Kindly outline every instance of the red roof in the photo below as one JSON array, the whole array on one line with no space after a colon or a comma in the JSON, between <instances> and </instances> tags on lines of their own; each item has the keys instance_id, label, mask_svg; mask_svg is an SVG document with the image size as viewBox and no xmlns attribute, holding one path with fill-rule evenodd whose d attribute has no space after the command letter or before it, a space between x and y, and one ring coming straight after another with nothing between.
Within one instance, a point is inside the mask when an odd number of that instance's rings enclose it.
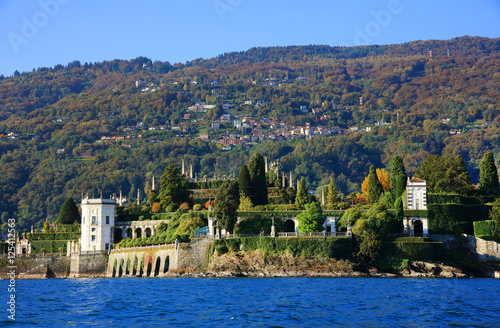
<instances>
[{"instance_id":1,"label":"red roof","mask_svg":"<svg viewBox=\"0 0 500 328\"><path fill-rule=\"evenodd\" d=\"M411 179L410 182L424 182L426 181L418 178L416 178L415 177Z\"/></svg>"}]
</instances>

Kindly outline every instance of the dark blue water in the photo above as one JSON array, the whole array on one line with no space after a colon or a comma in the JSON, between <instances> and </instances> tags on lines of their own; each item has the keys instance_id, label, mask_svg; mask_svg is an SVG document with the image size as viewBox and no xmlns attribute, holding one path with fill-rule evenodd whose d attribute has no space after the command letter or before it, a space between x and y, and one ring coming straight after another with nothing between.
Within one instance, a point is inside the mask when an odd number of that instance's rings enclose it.
<instances>
[{"instance_id":1,"label":"dark blue water","mask_svg":"<svg viewBox=\"0 0 500 328\"><path fill-rule=\"evenodd\" d=\"M270 327L277 326L292 327L500 327L500 279L433 279L345 278L235 278L231 279L185 278L121 278L117 279L65 279L16 281L16 324L7 319L7 306L3 308L0 326L37 327ZM8 300L8 281L0 281L2 305Z\"/></svg>"}]
</instances>

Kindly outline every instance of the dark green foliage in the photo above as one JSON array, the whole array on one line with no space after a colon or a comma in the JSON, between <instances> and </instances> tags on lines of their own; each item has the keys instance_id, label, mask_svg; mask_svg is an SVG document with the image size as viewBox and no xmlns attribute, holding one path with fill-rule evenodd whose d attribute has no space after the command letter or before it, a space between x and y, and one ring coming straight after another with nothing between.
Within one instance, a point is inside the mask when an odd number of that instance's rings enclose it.
<instances>
[{"instance_id":1,"label":"dark green foliage","mask_svg":"<svg viewBox=\"0 0 500 328\"><path fill-rule=\"evenodd\" d=\"M314 203L306 204L305 207L306 209L296 217L299 223L298 228L300 232L320 232L324 230L324 227L323 227L326 217L323 212L321 207L318 203Z\"/></svg>"},{"instance_id":2,"label":"dark green foliage","mask_svg":"<svg viewBox=\"0 0 500 328\"><path fill-rule=\"evenodd\" d=\"M396 200L394 208L395 208L395 219L398 220L402 221L405 215L403 206L403 202L402 197L398 197Z\"/></svg>"},{"instance_id":3,"label":"dark green foliage","mask_svg":"<svg viewBox=\"0 0 500 328\"><path fill-rule=\"evenodd\" d=\"M484 221L477 221L473 222L474 230L474 235L479 236L493 236L500 237L500 221L488 220Z\"/></svg>"},{"instance_id":4,"label":"dark green foliage","mask_svg":"<svg viewBox=\"0 0 500 328\"><path fill-rule=\"evenodd\" d=\"M486 205L469 205L447 204L428 204L429 233L434 234L457 234L462 233L473 234L473 221L477 221L486 220L488 216L488 213L491 207Z\"/></svg>"},{"instance_id":5,"label":"dark green foliage","mask_svg":"<svg viewBox=\"0 0 500 328\"><path fill-rule=\"evenodd\" d=\"M484 156L480 164L480 174L479 181L481 190L482 189L496 191L500 190L498 172L494 159L492 152L487 152Z\"/></svg>"},{"instance_id":6,"label":"dark green foliage","mask_svg":"<svg viewBox=\"0 0 500 328\"><path fill-rule=\"evenodd\" d=\"M361 241L359 244L359 250L357 256L361 263L369 265L375 261L379 258L382 245L381 238L373 232L370 231L360 237Z\"/></svg>"},{"instance_id":7,"label":"dark green foliage","mask_svg":"<svg viewBox=\"0 0 500 328\"><path fill-rule=\"evenodd\" d=\"M444 260L445 250L441 242L410 242L404 241L402 242L384 242L382 245L382 254L390 254L390 257L400 258L407 259L413 261L433 261Z\"/></svg>"},{"instance_id":8,"label":"dark green foliage","mask_svg":"<svg viewBox=\"0 0 500 328\"><path fill-rule=\"evenodd\" d=\"M173 206L175 211L182 203L186 202L191 203L190 192L188 188L188 182L185 178L181 173L180 169L174 164L169 164L165 169L164 173L161 178L160 187L160 203L163 209L167 209L168 206Z\"/></svg>"},{"instance_id":9,"label":"dark green foliage","mask_svg":"<svg viewBox=\"0 0 500 328\"><path fill-rule=\"evenodd\" d=\"M393 200L396 200L404 191L406 187L406 172L402 158L397 155L392 158L391 164L390 177L390 190ZM401 186L404 184L404 187Z\"/></svg>"},{"instance_id":10,"label":"dark green foliage","mask_svg":"<svg viewBox=\"0 0 500 328\"><path fill-rule=\"evenodd\" d=\"M150 190L148 197L148 199L147 204L151 206L154 204L158 197L158 194L156 190Z\"/></svg>"},{"instance_id":11,"label":"dark green foliage","mask_svg":"<svg viewBox=\"0 0 500 328\"><path fill-rule=\"evenodd\" d=\"M71 197L68 197L64 203L61 208L58 216L57 223L64 224L82 223L81 222L81 218L77 207L75 202L74 201Z\"/></svg>"},{"instance_id":12,"label":"dark green foliage","mask_svg":"<svg viewBox=\"0 0 500 328\"><path fill-rule=\"evenodd\" d=\"M231 180L227 180L220 186L215 199L214 206L214 214L218 221L219 226L224 228L230 233L232 233L237 219L236 215L239 204L239 193L238 182Z\"/></svg>"},{"instance_id":13,"label":"dark green foliage","mask_svg":"<svg viewBox=\"0 0 500 328\"><path fill-rule=\"evenodd\" d=\"M255 193L252 202L255 205L264 205L268 203L267 180L266 182L265 165L264 159L259 153L255 153L251 159L248 165L248 169L252 186L253 186Z\"/></svg>"},{"instance_id":14,"label":"dark green foliage","mask_svg":"<svg viewBox=\"0 0 500 328\"><path fill-rule=\"evenodd\" d=\"M42 249L44 249L46 254L47 253L60 253L59 249L62 248L63 250L63 254L67 252L67 242L66 240L54 241L42 241L36 240L38 241L33 241L31 242L32 248L32 253L37 254L38 254L42 253Z\"/></svg>"},{"instance_id":15,"label":"dark green foliage","mask_svg":"<svg viewBox=\"0 0 500 328\"><path fill-rule=\"evenodd\" d=\"M429 217L429 211L427 210L404 210L403 212L403 216L406 217Z\"/></svg>"},{"instance_id":16,"label":"dark green foliage","mask_svg":"<svg viewBox=\"0 0 500 328\"><path fill-rule=\"evenodd\" d=\"M382 184L380 182L377 175L375 166L371 166L370 169L368 177L368 195L369 193L368 199L369 203L372 204L376 203L384 193Z\"/></svg>"},{"instance_id":17,"label":"dark green foliage","mask_svg":"<svg viewBox=\"0 0 500 328\"><path fill-rule=\"evenodd\" d=\"M243 165L240 170L238 177L238 182L240 193L244 193L245 196L249 197L252 201L255 200L256 195L254 186L253 186L251 181L250 176L247 165Z\"/></svg>"},{"instance_id":18,"label":"dark green foliage","mask_svg":"<svg viewBox=\"0 0 500 328\"><path fill-rule=\"evenodd\" d=\"M333 178L330 178L330 181L328 187L327 197L326 198L328 207L329 206L334 206L334 204L340 201L340 197L339 197L337 189L335 185L335 182Z\"/></svg>"},{"instance_id":19,"label":"dark green foliage","mask_svg":"<svg viewBox=\"0 0 500 328\"><path fill-rule=\"evenodd\" d=\"M307 204L308 200L308 194L306 184L306 182L304 178L301 178L298 185L297 194L295 200L295 204L299 206L303 206L303 205Z\"/></svg>"},{"instance_id":20,"label":"dark green foliage","mask_svg":"<svg viewBox=\"0 0 500 328\"><path fill-rule=\"evenodd\" d=\"M246 218L239 221L235 228L235 234L243 235L246 234L259 234L262 232L265 234L270 234L271 230L272 223L272 219L268 217L269 218L262 218L261 216L257 216L252 218ZM275 231L281 231L282 224L280 219L275 219Z\"/></svg>"},{"instance_id":21,"label":"dark green foliage","mask_svg":"<svg viewBox=\"0 0 500 328\"><path fill-rule=\"evenodd\" d=\"M347 259L351 257L352 251L352 240L347 238L323 237L325 238L283 238L261 237L248 237L250 238L228 239L221 239L213 241L215 249L228 250L232 249L236 251L241 243L242 250L246 252L254 251L258 250L269 256L284 255L288 253L294 256L300 256L322 258Z\"/></svg>"},{"instance_id":22,"label":"dark green foliage","mask_svg":"<svg viewBox=\"0 0 500 328\"><path fill-rule=\"evenodd\" d=\"M500 222L500 198L497 198L493 204L493 205L488 215L490 219L495 221Z\"/></svg>"},{"instance_id":23,"label":"dark green foliage","mask_svg":"<svg viewBox=\"0 0 500 328\"><path fill-rule=\"evenodd\" d=\"M446 151L443 156L436 155L432 155L425 158L420 166L415 172L415 176L426 181L428 190L428 192L438 192L453 193L466 194L472 190L471 177L467 171L463 160L460 155L453 157L449 151Z\"/></svg>"},{"instance_id":24,"label":"dark green foliage","mask_svg":"<svg viewBox=\"0 0 500 328\"><path fill-rule=\"evenodd\" d=\"M61 232L59 233L28 233L27 236L28 240L32 241L39 240L55 240L59 241L68 240L77 240L81 237L81 233L79 232Z\"/></svg>"}]
</instances>

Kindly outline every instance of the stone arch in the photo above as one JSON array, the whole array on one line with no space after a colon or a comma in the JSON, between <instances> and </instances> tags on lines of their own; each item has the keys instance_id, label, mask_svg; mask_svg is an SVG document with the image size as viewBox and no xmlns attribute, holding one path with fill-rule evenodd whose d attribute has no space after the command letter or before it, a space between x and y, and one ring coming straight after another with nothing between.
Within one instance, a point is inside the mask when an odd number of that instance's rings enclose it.
<instances>
[{"instance_id":1,"label":"stone arch","mask_svg":"<svg viewBox=\"0 0 500 328\"><path fill-rule=\"evenodd\" d=\"M113 267L113 271L112 276L113 278L116 277L116 269L114 265Z\"/></svg>"},{"instance_id":2,"label":"stone arch","mask_svg":"<svg viewBox=\"0 0 500 328\"><path fill-rule=\"evenodd\" d=\"M142 236L142 229L139 227L138 226L135 230L135 238L141 238Z\"/></svg>"},{"instance_id":3,"label":"stone arch","mask_svg":"<svg viewBox=\"0 0 500 328\"><path fill-rule=\"evenodd\" d=\"M149 228L148 226L145 230L145 237L151 237L152 234L150 226Z\"/></svg>"},{"instance_id":4,"label":"stone arch","mask_svg":"<svg viewBox=\"0 0 500 328\"><path fill-rule=\"evenodd\" d=\"M147 266L146 277L150 277L152 272L152 265L151 261L148 261Z\"/></svg>"},{"instance_id":5,"label":"stone arch","mask_svg":"<svg viewBox=\"0 0 500 328\"><path fill-rule=\"evenodd\" d=\"M164 262L164 266L163 273L167 273L169 269L169 265L170 259L169 255L167 255Z\"/></svg>"},{"instance_id":6,"label":"stone arch","mask_svg":"<svg viewBox=\"0 0 500 328\"><path fill-rule=\"evenodd\" d=\"M130 227L126 229L126 237L132 237L132 227L131 229Z\"/></svg>"},{"instance_id":7,"label":"stone arch","mask_svg":"<svg viewBox=\"0 0 500 328\"><path fill-rule=\"evenodd\" d=\"M160 271L161 261L161 259L159 255L156 260L155 265L154 275L155 277L159 275Z\"/></svg>"},{"instance_id":8,"label":"stone arch","mask_svg":"<svg viewBox=\"0 0 500 328\"><path fill-rule=\"evenodd\" d=\"M140 260L138 265L139 267L139 271L138 276L141 277L142 277L144 273L143 269L144 263L143 264Z\"/></svg>"},{"instance_id":9,"label":"stone arch","mask_svg":"<svg viewBox=\"0 0 500 328\"><path fill-rule=\"evenodd\" d=\"M286 232L295 232L295 222L291 219L286 219L283 225L283 231Z\"/></svg>"},{"instance_id":10,"label":"stone arch","mask_svg":"<svg viewBox=\"0 0 500 328\"><path fill-rule=\"evenodd\" d=\"M122 237L123 232L121 228L116 228L115 226L114 231L114 235L113 242L116 244L120 242L123 238L123 235Z\"/></svg>"},{"instance_id":11,"label":"stone arch","mask_svg":"<svg viewBox=\"0 0 500 328\"><path fill-rule=\"evenodd\" d=\"M417 236L423 236L423 222L420 220L415 220L414 223L414 235Z\"/></svg>"}]
</instances>

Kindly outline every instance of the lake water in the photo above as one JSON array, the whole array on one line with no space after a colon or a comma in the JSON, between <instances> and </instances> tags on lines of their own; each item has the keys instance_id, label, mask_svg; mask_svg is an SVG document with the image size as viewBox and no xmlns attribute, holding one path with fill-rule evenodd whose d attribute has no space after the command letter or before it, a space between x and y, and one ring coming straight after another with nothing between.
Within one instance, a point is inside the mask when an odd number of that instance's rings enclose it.
<instances>
[{"instance_id":1,"label":"lake water","mask_svg":"<svg viewBox=\"0 0 500 328\"><path fill-rule=\"evenodd\" d=\"M470 327L500 327L500 279L345 278L122 278L118 279L78 279L16 280L16 324L7 319L8 281L0 281L1 300L4 305L0 326L25 327L238 327Z\"/></svg>"}]
</instances>

